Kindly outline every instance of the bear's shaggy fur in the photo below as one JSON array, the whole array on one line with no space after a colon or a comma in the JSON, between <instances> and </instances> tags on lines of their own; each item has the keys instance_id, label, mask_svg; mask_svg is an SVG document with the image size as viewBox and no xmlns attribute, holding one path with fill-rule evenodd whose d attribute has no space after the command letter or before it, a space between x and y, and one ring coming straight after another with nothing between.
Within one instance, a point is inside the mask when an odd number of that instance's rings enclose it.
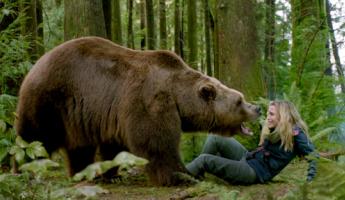
<instances>
[{"instance_id":1,"label":"bear's shaggy fur","mask_svg":"<svg viewBox=\"0 0 345 200\"><path fill-rule=\"evenodd\" d=\"M208 131L223 135L230 135L240 131L242 122L252 120L258 117L259 112L257 107L246 103L241 93L225 86L215 79L190 68L176 55L169 51L136 51L119 46L107 40L96 37L85 37L66 42L55 48L40 58L28 74L23 82L20 90L17 111L18 118L16 124L17 133L28 141L40 140L49 153L61 148L66 149L69 173L72 175L94 162L95 152L98 147L103 160L112 159L121 151L128 151L134 154L148 159L147 171L151 180L158 185L166 185L177 184L174 180L174 172L187 172L179 156L179 145L181 132L200 131Z\"/></svg>"}]
</instances>

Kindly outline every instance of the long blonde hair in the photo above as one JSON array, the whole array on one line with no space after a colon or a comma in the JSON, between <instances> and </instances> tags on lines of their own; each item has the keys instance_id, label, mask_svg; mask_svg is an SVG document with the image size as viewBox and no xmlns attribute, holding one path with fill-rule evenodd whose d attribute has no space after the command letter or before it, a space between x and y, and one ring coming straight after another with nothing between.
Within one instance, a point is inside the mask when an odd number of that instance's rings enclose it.
<instances>
[{"instance_id":1,"label":"long blonde hair","mask_svg":"<svg viewBox=\"0 0 345 200\"><path fill-rule=\"evenodd\" d=\"M259 145L262 145L264 141L269 135L270 134L275 134L273 133L279 134L281 142L281 146L283 146L285 151L292 151L293 149L293 145L294 127L296 126L302 129L304 133L308 136L308 128L306 124L302 119L294 104L288 101L282 100L278 100L274 101L271 101L269 105L270 106L275 106L275 107L277 111L279 121L278 122L277 126L273 132L271 133L268 127L267 122L267 118L261 132L260 142Z\"/></svg>"}]
</instances>

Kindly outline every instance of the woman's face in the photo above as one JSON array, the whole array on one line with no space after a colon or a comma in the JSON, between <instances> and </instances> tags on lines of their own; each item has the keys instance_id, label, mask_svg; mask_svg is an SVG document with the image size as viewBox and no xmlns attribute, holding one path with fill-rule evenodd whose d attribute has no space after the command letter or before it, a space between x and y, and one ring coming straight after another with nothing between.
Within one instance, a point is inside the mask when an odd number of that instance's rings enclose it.
<instances>
[{"instance_id":1,"label":"woman's face","mask_svg":"<svg viewBox=\"0 0 345 200\"><path fill-rule=\"evenodd\" d=\"M271 128L276 128L278 124L279 120L278 112L277 111L276 106L272 105L270 105L267 113L267 122L268 128L273 129Z\"/></svg>"}]
</instances>

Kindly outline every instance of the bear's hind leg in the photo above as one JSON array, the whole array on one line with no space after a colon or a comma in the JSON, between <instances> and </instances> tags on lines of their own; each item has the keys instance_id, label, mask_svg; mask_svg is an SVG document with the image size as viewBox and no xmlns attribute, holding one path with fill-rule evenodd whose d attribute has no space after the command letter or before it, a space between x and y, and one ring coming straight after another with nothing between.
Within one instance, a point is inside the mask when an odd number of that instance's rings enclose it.
<instances>
[{"instance_id":1,"label":"bear's hind leg","mask_svg":"<svg viewBox=\"0 0 345 200\"><path fill-rule=\"evenodd\" d=\"M93 163L94 161L95 154L96 150L96 147L92 146L87 146L85 147L80 147L73 149L69 149L65 151L67 151L68 163L69 175L72 176L76 173L77 173L86 168L88 165Z\"/></svg>"}]
</instances>

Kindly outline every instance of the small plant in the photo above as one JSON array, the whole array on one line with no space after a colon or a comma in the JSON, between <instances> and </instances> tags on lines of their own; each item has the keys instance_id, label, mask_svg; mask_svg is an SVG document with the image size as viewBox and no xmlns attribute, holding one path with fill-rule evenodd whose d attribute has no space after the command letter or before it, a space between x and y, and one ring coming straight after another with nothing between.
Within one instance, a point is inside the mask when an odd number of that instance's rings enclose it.
<instances>
[{"instance_id":1,"label":"small plant","mask_svg":"<svg viewBox=\"0 0 345 200\"><path fill-rule=\"evenodd\" d=\"M12 146L9 153L13 156L14 156L16 162L20 165L22 165L25 161L32 160L37 158L48 157L48 154L42 145L42 143L37 141L31 142L33 143L28 143L25 141L19 136L17 136L15 144Z\"/></svg>"}]
</instances>

